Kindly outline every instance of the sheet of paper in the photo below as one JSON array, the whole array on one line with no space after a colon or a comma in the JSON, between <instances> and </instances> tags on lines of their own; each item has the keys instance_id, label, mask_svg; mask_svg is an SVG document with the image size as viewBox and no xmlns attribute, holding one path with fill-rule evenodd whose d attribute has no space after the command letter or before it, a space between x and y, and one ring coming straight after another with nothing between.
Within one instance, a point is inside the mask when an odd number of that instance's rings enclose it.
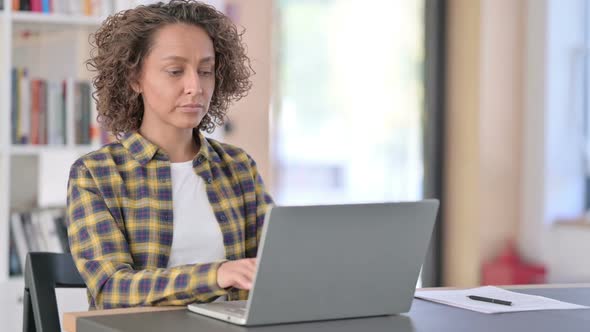
<instances>
[{"instance_id":1,"label":"sheet of paper","mask_svg":"<svg viewBox=\"0 0 590 332\"><path fill-rule=\"evenodd\" d=\"M590 309L590 307L583 306L560 301L544 297L519 293L492 286L484 286L484 287L462 290L417 290L415 294L416 298L427 300L452 306L484 313L496 313L525 311L546 310L581 309ZM467 297L473 295L503 300L512 302L511 306L473 300Z\"/></svg>"}]
</instances>

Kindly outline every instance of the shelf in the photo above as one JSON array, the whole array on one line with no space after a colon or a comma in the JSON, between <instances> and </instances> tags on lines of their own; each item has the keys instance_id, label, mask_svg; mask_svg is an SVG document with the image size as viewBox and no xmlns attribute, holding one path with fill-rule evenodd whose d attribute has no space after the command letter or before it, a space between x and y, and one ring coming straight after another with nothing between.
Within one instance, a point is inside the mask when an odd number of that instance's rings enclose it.
<instances>
[{"instance_id":1,"label":"shelf","mask_svg":"<svg viewBox=\"0 0 590 332\"><path fill-rule=\"evenodd\" d=\"M21 293L24 280L23 275L9 276L10 257L8 247L10 236L10 221L12 208L28 206L48 205L54 201L60 200L60 206L65 205L68 175L71 164L81 156L99 148L102 144L77 145L75 115L77 111L73 93L65 94L72 97L64 102L66 124L62 126L63 136L68 144L41 145L23 144L12 144L10 103L7 98L14 95L13 86L10 82L13 67L27 68L31 77L60 82L65 78L73 88L76 81L89 81L92 75L84 64L90 53L89 35L98 29L107 16L90 16L53 13L19 12L8 10L0 10L0 72L3 76L0 80L0 248L0 284L16 289ZM13 0L0 0L8 5ZM71 0L71 4L79 4L79 0ZM104 1L94 1L100 5ZM95 13L108 12L104 10ZM6 330L3 325L0 330Z\"/></svg>"},{"instance_id":2,"label":"shelf","mask_svg":"<svg viewBox=\"0 0 590 332\"><path fill-rule=\"evenodd\" d=\"M95 17L79 15L51 14L24 12L13 12L11 15L12 21L16 23L39 24L62 25L77 25L98 27L104 19L103 17Z\"/></svg>"},{"instance_id":3,"label":"shelf","mask_svg":"<svg viewBox=\"0 0 590 332\"><path fill-rule=\"evenodd\" d=\"M88 145L65 146L53 145L12 145L9 150L11 155L38 155L43 152L69 152L73 151L79 154L84 154L93 151L99 147Z\"/></svg>"}]
</instances>

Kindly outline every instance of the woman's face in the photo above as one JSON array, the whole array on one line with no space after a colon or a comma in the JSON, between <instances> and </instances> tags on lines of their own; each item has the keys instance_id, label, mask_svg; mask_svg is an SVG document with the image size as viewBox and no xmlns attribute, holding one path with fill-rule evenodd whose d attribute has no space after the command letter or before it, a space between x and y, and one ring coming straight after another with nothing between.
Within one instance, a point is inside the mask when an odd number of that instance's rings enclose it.
<instances>
[{"instance_id":1,"label":"woman's face","mask_svg":"<svg viewBox=\"0 0 590 332\"><path fill-rule=\"evenodd\" d=\"M156 32L151 50L143 61L138 81L133 85L134 89L142 94L144 105L144 111L142 127L147 127L152 130L189 129L197 127L207 112L215 88L215 54L212 41L206 32L201 27L183 24L172 24L164 27Z\"/></svg>"}]
</instances>

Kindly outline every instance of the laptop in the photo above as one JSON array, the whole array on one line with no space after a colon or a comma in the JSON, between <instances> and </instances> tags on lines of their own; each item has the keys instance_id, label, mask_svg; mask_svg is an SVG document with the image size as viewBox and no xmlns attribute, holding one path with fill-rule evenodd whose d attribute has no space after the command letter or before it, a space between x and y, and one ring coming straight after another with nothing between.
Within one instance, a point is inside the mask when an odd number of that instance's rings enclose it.
<instances>
[{"instance_id":1,"label":"laptop","mask_svg":"<svg viewBox=\"0 0 590 332\"><path fill-rule=\"evenodd\" d=\"M192 304L187 307L192 312L240 325L260 325L390 315L409 312L421 266L425 258L439 206L438 199L413 202L312 206L273 206L266 215L257 257L257 269L248 300Z\"/></svg>"}]
</instances>

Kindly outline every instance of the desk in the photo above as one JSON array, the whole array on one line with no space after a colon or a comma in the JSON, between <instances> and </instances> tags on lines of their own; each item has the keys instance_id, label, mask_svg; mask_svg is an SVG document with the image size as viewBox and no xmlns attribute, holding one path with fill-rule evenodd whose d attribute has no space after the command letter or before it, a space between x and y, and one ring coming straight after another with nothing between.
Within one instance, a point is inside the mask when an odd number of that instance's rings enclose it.
<instances>
[{"instance_id":1,"label":"desk","mask_svg":"<svg viewBox=\"0 0 590 332\"><path fill-rule=\"evenodd\" d=\"M80 316L66 314L63 321L76 319L77 332L120 331L163 331L170 332L183 331L240 332L275 331L279 332L314 331L330 332L335 331L400 331L404 332L457 331L501 332L510 331L521 331L552 332L556 331L571 332L590 330L590 310L557 310L496 314L484 314L417 299L414 299L411 311L407 314L390 316L306 323L264 326L248 328L234 325L198 315L182 309L145 313L105 314ZM514 291L530 294L544 296L573 303L590 306L590 285L573 285L571 286L555 286L536 288L507 287ZM71 329L67 332L76 332Z\"/></svg>"}]
</instances>

